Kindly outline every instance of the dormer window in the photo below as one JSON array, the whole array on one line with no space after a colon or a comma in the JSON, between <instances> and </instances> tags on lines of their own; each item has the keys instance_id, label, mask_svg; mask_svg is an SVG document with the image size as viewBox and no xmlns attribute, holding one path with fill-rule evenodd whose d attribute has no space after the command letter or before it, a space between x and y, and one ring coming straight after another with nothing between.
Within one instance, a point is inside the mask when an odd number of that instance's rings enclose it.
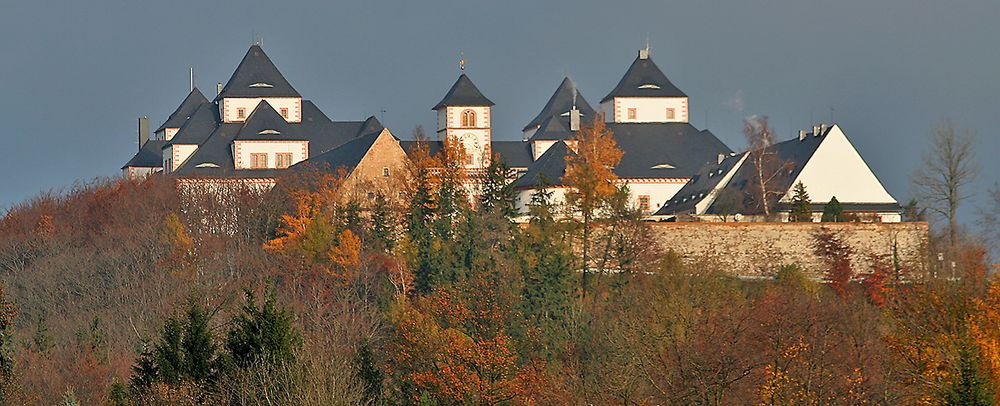
<instances>
[{"instance_id":1,"label":"dormer window","mask_svg":"<svg viewBox=\"0 0 1000 406\"><path fill-rule=\"evenodd\" d=\"M282 117L286 120L288 120L288 108L280 108L280 113Z\"/></svg>"},{"instance_id":2,"label":"dormer window","mask_svg":"<svg viewBox=\"0 0 1000 406\"><path fill-rule=\"evenodd\" d=\"M253 88L273 88L273 85L272 85L268 83L261 82L257 82L248 86L248 87Z\"/></svg>"},{"instance_id":3,"label":"dormer window","mask_svg":"<svg viewBox=\"0 0 1000 406\"><path fill-rule=\"evenodd\" d=\"M466 110L461 113L461 123L462 127L474 127L476 124L476 113L472 110Z\"/></svg>"},{"instance_id":4,"label":"dormer window","mask_svg":"<svg viewBox=\"0 0 1000 406\"><path fill-rule=\"evenodd\" d=\"M279 131L271 129L266 129L258 132L259 135L278 135L282 134Z\"/></svg>"},{"instance_id":5,"label":"dormer window","mask_svg":"<svg viewBox=\"0 0 1000 406\"><path fill-rule=\"evenodd\" d=\"M637 87L640 89L658 89L662 88L658 85L654 84L644 84Z\"/></svg>"},{"instance_id":6,"label":"dormer window","mask_svg":"<svg viewBox=\"0 0 1000 406\"><path fill-rule=\"evenodd\" d=\"M246 117L246 109L244 108L237 108L237 119L245 119Z\"/></svg>"}]
</instances>

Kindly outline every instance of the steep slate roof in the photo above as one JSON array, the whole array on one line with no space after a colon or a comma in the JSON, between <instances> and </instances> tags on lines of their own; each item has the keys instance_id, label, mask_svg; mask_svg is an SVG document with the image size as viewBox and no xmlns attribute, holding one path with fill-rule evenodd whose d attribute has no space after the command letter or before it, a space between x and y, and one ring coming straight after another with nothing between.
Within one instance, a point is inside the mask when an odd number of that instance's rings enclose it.
<instances>
[{"instance_id":1,"label":"steep slate roof","mask_svg":"<svg viewBox=\"0 0 1000 406\"><path fill-rule=\"evenodd\" d=\"M792 183L832 128L817 136L808 133L804 139L795 138L777 143L769 147L769 151L776 151L779 162L786 162L789 166L789 173L785 176L778 178L778 183L774 185L775 190L787 191L792 187ZM691 211L696 203L705 197L721 180L721 176L714 176L713 179L707 180L701 178L695 179L678 191L672 199L658 211L657 215L666 215ZM748 158L736 171L732 178L720 191L732 190L746 197L752 179L755 166ZM724 174L734 165L742 154L727 158L723 163ZM700 172L709 172L720 167L713 162L704 167ZM771 206L776 208L782 196L772 196ZM715 214L714 204L707 209L706 214Z\"/></svg>"},{"instance_id":2,"label":"steep slate roof","mask_svg":"<svg viewBox=\"0 0 1000 406\"><path fill-rule=\"evenodd\" d=\"M720 181L738 164L744 153L726 155L720 165L717 160L707 163L676 193L674 197L661 207L655 215L666 215L693 212L696 204L703 198L691 198L691 196L705 196L717 187Z\"/></svg>"},{"instance_id":3,"label":"steep slate roof","mask_svg":"<svg viewBox=\"0 0 1000 406\"><path fill-rule=\"evenodd\" d=\"M597 115L594 110L579 92L575 84L569 77L565 77L538 115L525 126L522 131L526 131L540 125L551 116L559 116L570 111L575 104L585 121Z\"/></svg>"},{"instance_id":4,"label":"steep slate roof","mask_svg":"<svg viewBox=\"0 0 1000 406\"><path fill-rule=\"evenodd\" d=\"M566 172L566 158L568 154L572 153L568 148L565 142L560 141L556 143L549 148L535 161L529 166L527 171L513 183L514 189L531 189L543 184L548 185L559 185Z\"/></svg>"},{"instance_id":5,"label":"steep slate roof","mask_svg":"<svg viewBox=\"0 0 1000 406\"><path fill-rule=\"evenodd\" d=\"M274 140L278 141L295 140L306 140L305 135L301 131L301 127L289 123L266 101L261 101L246 120L235 138L237 140Z\"/></svg>"},{"instance_id":6,"label":"steep slate roof","mask_svg":"<svg viewBox=\"0 0 1000 406\"><path fill-rule=\"evenodd\" d=\"M159 128L153 132L160 132L167 128L180 128L201 104L209 102L196 86L189 93L178 107Z\"/></svg>"},{"instance_id":7,"label":"steep slate roof","mask_svg":"<svg viewBox=\"0 0 1000 406\"><path fill-rule=\"evenodd\" d=\"M300 95L283 76L259 45L252 45L221 92L215 100L232 97L300 97Z\"/></svg>"},{"instance_id":8,"label":"steep slate roof","mask_svg":"<svg viewBox=\"0 0 1000 406\"><path fill-rule=\"evenodd\" d=\"M539 127L531 137L531 141L547 140L549 141L564 140L573 138L575 133L570 130L569 121L569 117L562 117L553 115L542 121Z\"/></svg>"},{"instance_id":9,"label":"steep slate roof","mask_svg":"<svg viewBox=\"0 0 1000 406\"><path fill-rule=\"evenodd\" d=\"M162 167L162 148L165 143L163 140L152 140L152 139L145 142L145 143L140 149L121 169L124 169L128 167Z\"/></svg>"},{"instance_id":10,"label":"steep slate roof","mask_svg":"<svg viewBox=\"0 0 1000 406\"><path fill-rule=\"evenodd\" d=\"M688 123L607 123L608 128L612 131L615 141L623 153L622 159L614 169L615 174L623 179L664 178L691 178L705 163L717 160L718 154L731 154L731 150L710 132L706 130L699 131ZM553 166L545 166L552 172L546 174L546 182L550 185L558 185L565 170L563 161L563 167L558 169ZM528 176L532 171L533 164L519 182L521 187L534 186L537 180ZM541 161L550 151L546 151L536 162ZM556 172L561 175L555 178L548 176Z\"/></svg>"},{"instance_id":11,"label":"steep slate roof","mask_svg":"<svg viewBox=\"0 0 1000 406\"><path fill-rule=\"evenodd\" d=\"M426 147L428 154L432 156L438 154L443 148L443 142L439 141L423 140L425 141L409 140L401 140L400 145L408 156L413 154L420 146Z\"/></svg>"},{"instance_id":12,"label":"steep slate roof","mask_svg":"<svg viewBox=\"0 0 1000 406\"><path fill-rule=\"evenodd\" d=\"M636 58L616 87L600 101L602 103L616 97L687 97L684 93L673 84L655 64L651 59L639 57ZM645 85L653 85L656 87L640 88Z\"/></svg>"},{"instance_id":13,"label":"steep slate roof","mask_svg":"<svg viewBox=\"0 0 1000 406\"><path fill-rule=\"evenodd\" d=\"M463 72L448 92L440 102L431 109L438 110L444 107L451 106L492 106L495 104L484 96L468 77Z\"/></svg>"},{"instance_id":14,"label":"steep slate roof","mask_svg":"<svg viewBox=\"0 0 1000 406\"><path fill-rule=\"evenodd\" d=\"M325 167L330 170L335 170L340 168L344 168L350 170L357 166L367 153L381 134L381 130L355 138L348 142L293 166L294 169L300 169L309 166L314 166Z\"/></svg>"},{"instance_id":15,"label":"steep slate roof","mask_svg":"<svg viewBox=\"0 0 1000 406\"><path fill-rule=\"evenodd\" d=\"M491 146L492 154L499 154L502 160L506 162L509 167L514 168L528 168L532 162L532 156L531 145L529 142L517 141L492 141Z\"/></svg>"},{"instance_id":16,"label":"steep slate roof","mask_svg":"<svg viewBox=\"0 0 1000 406\"><path fill-rule=\"evenodd\" d=\"M623 151L622 159L614 171L620 178L691 178L705 163L716 161L718 154L728 154L733 152L708 130L699 130L688 123L607 123L608 128L612 131L619 148Z\"/></svg>"},{"instance_id":17,"label":"steep slate roof","mask_svg":"<svg viewBox=\"0 0 1000 406\"><path fill-rule=\"evenodd\" d=\"M244 127L244 123L221 123L186 162L173 174L179 176L221 176L244 177L273 177L285 171L276 169L234 169L231 144ZM365 121L333 122L327 117L310 101L303 100L302 123L286 123L289 127L293 128L292 133L299 135L301 139L309 141L309 157L314 157L358 137L363 129L381 129L381 124L372 118ZM198 169L197 165L206 164L217 164L220 168L203 167ZM286 138L266 138L270 139L288 139Z\"/></svg>"},{"instance_id":18,"label":"steep slate roof","mask_svg":"<svg viewBox=\"0 0 1000 406\"><path fill-rule=\"evenodd\" d=\"M213 103L206 102L201 104L184 124L173 138L164 145L180 144L199 145L203 143L210 136L217 126L220 121L218 115L218 111Z\"/></svg>"}]
</instances>

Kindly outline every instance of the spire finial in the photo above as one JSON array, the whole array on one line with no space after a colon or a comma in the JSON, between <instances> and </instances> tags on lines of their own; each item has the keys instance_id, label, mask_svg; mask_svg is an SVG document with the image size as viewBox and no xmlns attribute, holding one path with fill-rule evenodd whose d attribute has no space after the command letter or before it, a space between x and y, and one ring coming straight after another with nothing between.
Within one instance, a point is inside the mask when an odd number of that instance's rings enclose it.
<instances>
[{"instance_id":1,"label":"spire finial","mask_svg":"<svg viewBox=\"0 0 1000 406\"><path fill-rule=\"evenodd\" d=\"M639 51L639 58L642 59L648 59L650 55L650 41L648 33L646 37L645 47Z\"/></svg>"},{"instance_id":2,"label":"spire finial","mask_svg":"<svg viewBox=\"0 0 1000 406\"><path fill-rule=\"evenodd\" d=\"M463 74L464 73L465 65L464 52L461 52L460 50L460 70Z\"/></svg>"},{"instance_id":3,"label":"spire finial","mask_svg":"<svg viewBox=\"0 0 1000 406\"><path fill-rule=\"evenodd\" d=\"M189 79L190 87L189 91L193 91L194 89L194 72L193 67L190 67L189 70Z\"/></svg>"}]
</instances>

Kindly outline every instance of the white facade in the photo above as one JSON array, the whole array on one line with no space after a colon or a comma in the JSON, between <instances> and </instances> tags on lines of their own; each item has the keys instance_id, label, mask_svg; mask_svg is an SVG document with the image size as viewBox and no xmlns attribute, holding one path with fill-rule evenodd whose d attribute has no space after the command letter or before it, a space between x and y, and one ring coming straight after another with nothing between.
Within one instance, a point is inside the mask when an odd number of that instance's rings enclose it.
<instances>
[{"instance_id":1,"label":"white facade","mask_svg":"<svg viewBox=\"0 0 1000 406\"><path fill-rule=\"evenodd\" d=\"M163 149L163 168L168 172L172 172L179 168L198 148L198 146L193 144L172 144Z\"/></svg>"},{"instance_id":2,"label":"white facade","mask_svg":"<svg viewBox=\"0 0 1000 406\"><path fill-rule=\"evenodd\" d=\"M302 106L302 99L294 97L282 97L280 98L225 98L219 103L220 115L224 123L233 123L244 122L256 108L261 101L266 101L281 115L290 123L297 123L301 122Z\"/></svg>"},{"instance_id":3,"label":"white facade","mask_svg":"<svg viewBox=\"0 0 1000 406\"><path fill-rule=\"evenodd\" d=\"M606 121L617 123L657 123L676 122L687 123L689 118L687 97L616 97L600 104L600 110L605 116Z\"/></svg>"},{"instance_id":4,"label":"white facade","mask_svg":"<svg viewBox=\"0 0 1000 406\"><path fill-rule=\"evenodd\" d=\"M233 142L233 149L234 165L236 169L278 169L278 154L291 154L291 160L288 166L293 165L308 158L308 141L272 141L238 140ZM264 158L264 165L261 167L254 167L254 154L263 154Z\"/></svg>"},{"instance_id":5,"label":"white facade","mask_svg":"<svg viewBox=\"0 0 1000 406\"><path fill-rule=\"evenodd\" d=\"M539 140L535 141L532 141L532 159L535 160L539 159L542 155L558 141L544 140Z\"/></svg>"},{"instance_id":6,"label":"white facade","mask_svg":"<svg viewBox=\"0 0 1000 406\"><path fill-rule=\"evenodd\" d=\"M845 135L839 126L834 125L795 179L792 185L802 182L805 186L811 200L815 203L826 203L834 196L842 203L898 203L886 190ZM789 202L793 194L792 189L780 200L785 203Z\"/></svg>"},{"instance_id":7,"label":"white facade","mask_svg":"<svg viewBox=\"0 0 1000 406\"><path fill-rule=\"evenodd\" d=\"M459 142L462 146L466 155L464 167L471 169L489 166L492 153L491 149L490 106L448 106L438 110L438 130L439 136L443 134L443 138L450 142Z\"/></svg>"},{"instance_id":8,"label":"white facade","mask_svg":"<svg viewBox=\"0 0 1000 406\"><path fill-rule=\"evenodd\" d=\"M627 184L629 189L630 203L636 208L640 207L640 202L645 198L648 203L648 208L644 209L645 214L649 214L654 213L668 201L687 183L688 179L684 178L671 179L666 178L664 179L620 179L619 183Z\"/></svg>"}]
</instances>

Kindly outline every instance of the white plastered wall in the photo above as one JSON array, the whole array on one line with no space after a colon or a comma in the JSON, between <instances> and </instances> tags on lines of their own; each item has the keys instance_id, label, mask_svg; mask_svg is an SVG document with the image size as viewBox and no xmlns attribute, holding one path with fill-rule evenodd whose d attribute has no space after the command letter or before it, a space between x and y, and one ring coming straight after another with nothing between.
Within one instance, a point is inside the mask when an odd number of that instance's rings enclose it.
<instances>
[{"instance_id":1,"label":"white plastered wall","mask_svg":"<svg viewBox=\"0 0 1000 406\"><path fill-rule=\"evenodd\" d=\"M163 150L163 167L169 172L173 172L182 166L186 161L198 148L198 146L193 144L172 144ZM172 167L167 167L169 162Z\"/></svg>"},{"instance_id":2,"label":"white plastered wall","mask_svg":"<svg viewBox=\"0 0 1000 406\"><path fill-rule=\"evenodd\" d=\"M275 111L280 113L282 108L288 108L288 118L285 120L292 123L302 122L301 114L302 98L225 98L220 105L220 114L224 122L229 123L242 122L251 115L254 110L261 101L267 101ZM245 109L246 118L238 118L238 109Z\"/></svg>"},{"instance_id":3,"label":"white plastered wall","mask_svg":"<svg viewBox=\"0 0 1000 406\"><path fill-rule=\"evenodd\" d=\"M233 146L234 165L236 169L251 169L252 162L251 158L251 154L258 153L263 153L267 154L267 168L275 169L277 162L276 153L291 153L292 157L291 166L308 158L308 141L234 141Z\"/></svg>"},{"instance_id":4,"label":"white plastered wall","mask_svg":"<svg viewBox=\"0 0 1000 406\"><path fill-rule=\"evenodd\" d=\"M834 125L829 131L822 142L796 178L792 183L793 187L800 181L804 184L811 200L815 203L825 203L835 196L841 203L893 203L897 202L886 190L845 135L839 126ZM782 202L789 202L793 192L791 188L782 199Z\"/></svg>"},{"instance_id":5,"label":"white plastered wall","mask_svg":"<svg viewBox=\"0 0 1000 406\"><path fill-rule=\"evenodd\" d=\"M688 110L688 97L636 97L630 98L618 97L601 103L600 108L608 122L625 123L639 123L688 122L689 117ZM628 119L628 110L634 108L637 113L635 119ZM667 119L667 108L674 109L674 119Z\"/></svg>"},{"instance_id":6,"label":"white plastered wall","mask_svg":"<svg viewBox=\"0 0 1000 406\"><path fill-rule=\"evenodd\" d=\"M554 145L558 141L541 140L536 141L532 141L532 151L533 155L532 159L536 160L542 156L548 149Z\"/></svg>"},{"instance_id":7,"label":"white plastered wall","mask_svg":"<svg viewBox=\"0 0 1000 406\"><path fill-rule=\"evenodd\" d=\"M668 181L661 180L649 181L623 179L619 182L626 182L629 189L630 201L634 208L639 206L639 197L644 195L650 197L649 213L654 213L676 194L684 185L688 179L680 179Z\"/></svg>"}]
</instances>

